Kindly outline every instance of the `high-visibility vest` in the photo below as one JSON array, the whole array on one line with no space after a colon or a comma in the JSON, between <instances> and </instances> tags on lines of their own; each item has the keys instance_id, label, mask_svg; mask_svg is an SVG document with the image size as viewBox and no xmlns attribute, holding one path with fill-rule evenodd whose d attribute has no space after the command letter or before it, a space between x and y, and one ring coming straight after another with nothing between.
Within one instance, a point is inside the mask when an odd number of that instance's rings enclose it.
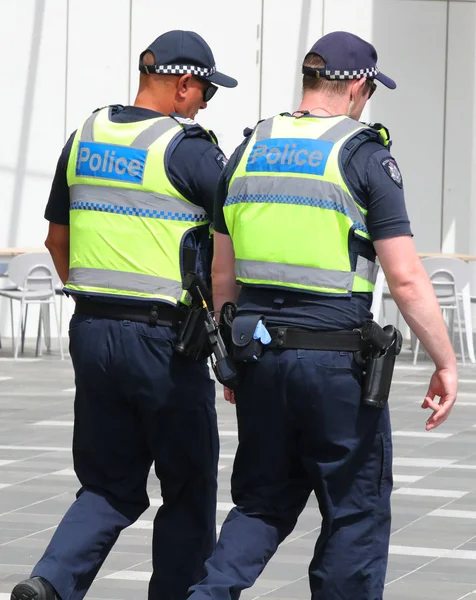
<instances>
[{"instance_id":1,"label":"high-visibility vest","mask_svg":"<svg viewBox=\"0 0 476 600\"><path fill-rule=\"evenodd\" d=\"M367 212L356 200L346 181L341 160L342 150L350 140L369 137L380 140L383 145L388 144L384 130L379 134L369 127L344 116L329 118L295 118L288 115L279 115L258 124L230 181L228 195L224 207L225 221L234 246L236 279L242 284L279 287L336 295L373 291L378 269L375 263L362 256L353 256L350 251L350 243L356 237L371 244L366 217Z\"/></svg>"},{"instance_id":2,"label":"high-visibility vest","mask_svg":"<svg viewBox=\"0 0 476 600\"><path fill-rule=\"evenodd\" d=\"M108 107L92 114L74 136L67 171L67 179L70 190L70 270L65 289L75 295L96 295L123 298L159 300L174 304L182 297L183 253L185 241L196 240L208 240L209 219L204 209L188 201L174 186L167 175L166 160L167 149L184 133L183 125L176 119L166 116L128 123L111 122Z\"/></svg>"}]
</instances>

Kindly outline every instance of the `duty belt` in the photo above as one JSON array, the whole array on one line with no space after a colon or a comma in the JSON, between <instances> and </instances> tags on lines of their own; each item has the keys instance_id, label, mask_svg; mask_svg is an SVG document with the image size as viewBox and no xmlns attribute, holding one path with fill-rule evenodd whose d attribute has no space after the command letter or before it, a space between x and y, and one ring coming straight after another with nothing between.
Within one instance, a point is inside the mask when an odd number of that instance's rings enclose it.
<instances>
[{"instance_id":1,"label":"duty belt","mask_svg":"<svg viewBox=\"0 0 476 600\"><path fill-rule=\"evenodd\" d=\"M105 318L117 320L126 320L145 323L150 325L165 326L174 326L178 321L178 308L164 303L148 303L144 306L134 305L118 304L96 301L89 298L77 298L76 302L75 313L76 314L100 318Z\"/></svg>"},{"instance_id":2,"label":"duty belt","mask_svg":"<svg viewBox=\"0 0 476 600\"><path fill-rule=\"evenodd\" d=\"M354 352L362 350L363 343L361 332L356 330L354 331L341 330L335 331L323 331L309 330L290 327L267 327L272 339L267 348L288 349L322 350L335 351L343 351Z\"/></svg>"}]
</instances>

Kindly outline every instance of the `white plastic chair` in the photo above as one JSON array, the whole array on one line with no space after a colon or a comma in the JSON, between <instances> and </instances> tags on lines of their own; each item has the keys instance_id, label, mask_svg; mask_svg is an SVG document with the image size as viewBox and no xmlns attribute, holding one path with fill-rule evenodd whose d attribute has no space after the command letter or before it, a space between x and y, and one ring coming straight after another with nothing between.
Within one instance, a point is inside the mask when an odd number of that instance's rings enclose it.
<instances>
[{"instance_id":1,"label":"white plastic chair","mask_svg":"<svg viewBox=\"0 0 476 600\"><path fill-rule=\"evenodd\" d=\"M28 309L29 304L40 304L40 311L36 347L36 354L40 354L41 346L41 333L42 323L49 305L53 305L57 329L61 359L64 359L64 355L55 298L55 290L59 281L51 256L46 253L27 253L14 257L8 265L8 277L17 288L13 290L0 290L0 296L10 299L10 304L12 324L12 334L14 349L14 357L18 358L20 343L23 349ZM14 338L13 305L14 300L20 301L20 311L17 329L18 334Z\"/></svg>"},{"instance_id":2,"label":"white plastic chair","mask_svg":"<svg viewBox=\"0 0 476 600\"><path fill-rule=\"evenodd\" d=\"M473 332L471 310L470 281L470 269L467 263L459 259L447 257L432 257L422 259L422 263L432 283L441 308L449 329L451 339L454 344L455 328L455 318L457 322L462 361L465 365L465 349L463 339L463 322L466 336L466 344L470 361L475 362L473 339ZM419 342L417 339L414 350L414 365L418 359ZM461 316L461 306L463 310L463 320ZM451 322L448 321L451 313Z\"/></svg>"}]
</instances>

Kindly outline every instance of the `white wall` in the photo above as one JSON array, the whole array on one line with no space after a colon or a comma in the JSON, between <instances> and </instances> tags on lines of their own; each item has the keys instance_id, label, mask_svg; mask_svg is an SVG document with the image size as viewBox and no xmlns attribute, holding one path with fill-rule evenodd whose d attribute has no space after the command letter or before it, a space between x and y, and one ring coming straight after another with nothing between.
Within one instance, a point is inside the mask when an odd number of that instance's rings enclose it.
<instances>
[{"instance_id":1,"label":"white wall","mask_svg":"<svg viewBox=\"0 0 476 600\"><path fill-rule=\"evenodd\" d=\"M445 92L444 70L446 62L446 19L447 5L446 1L412 0L377 0L374 4L373 40L379 52L379 64L382 71L397 81L398 88L392 92L381 86L372 102L372 119L383 123L389 127L394 143L392 150L403 174L407 203L417 248L422 251L439 251L441 234L443 150L443 139Z\"/></svg>"},{"instance_id":2,"label":"white wall","mask_svg":"<svg viewBox=\"0 0 476 600\"><path fill-rule=\"evenodd\" d=\"M476 93L476 5L474 1L442 0L237 0L233 3L220 0L182 0L179 11L170 10L170 3L159 0L0 0L0 52L4 85L0 99L0 108L4 117L0 172L1 199L0 246L41 246L48 226L42 217L57 159L67 137L94 108L110 103L132 103L138 82L138 55L157 35L174 28L197 30L211 44L219 69L239 79L237 89L220 89L207 110L199 115L199 121L216 132L227 155L241 141L243 127L255 125L257 119L297 108L300 98L302 58L319 36L333 30L350 30L374 43L379 53L379 67L399 83L396 92L380 86L363 118L387 124L394 140L393 152L403 172L408 207L418 250L476 252L473 232L476 225Z\"/></svg>"},{"instance_id":3,"label":"white wall","mask_svg":"<svg viewBox=\"0 0 476 600\"><path fill-rule=\"evenodd\" d=\"M476 6L475 2L451 2L449 6L448 19L448 38L445 135L444 156L442 249L446 252L470 253L471 221L468 217L471 211L472 157L473 147L476 141L473 135L473 107L476 103L474 69L475 62Z\"/></svg>"}]
</instances>

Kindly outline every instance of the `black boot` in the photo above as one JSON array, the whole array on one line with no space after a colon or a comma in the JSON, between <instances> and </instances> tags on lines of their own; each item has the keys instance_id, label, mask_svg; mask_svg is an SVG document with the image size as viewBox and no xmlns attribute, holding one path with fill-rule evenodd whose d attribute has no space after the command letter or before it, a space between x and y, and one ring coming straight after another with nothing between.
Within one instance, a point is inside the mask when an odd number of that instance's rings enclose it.
<instances>
[{"instance_id":1,"label":"black boot","mask_svg":"<svg viewBox=\"0 0 476 600\"><path fill-rule=\"evenodd\" d=\"M28 579L21 582L15 586L11 594L11 600L60 600L51 584L46 580L40 577L35 577Z\"/></svg>"}]
</instances>

